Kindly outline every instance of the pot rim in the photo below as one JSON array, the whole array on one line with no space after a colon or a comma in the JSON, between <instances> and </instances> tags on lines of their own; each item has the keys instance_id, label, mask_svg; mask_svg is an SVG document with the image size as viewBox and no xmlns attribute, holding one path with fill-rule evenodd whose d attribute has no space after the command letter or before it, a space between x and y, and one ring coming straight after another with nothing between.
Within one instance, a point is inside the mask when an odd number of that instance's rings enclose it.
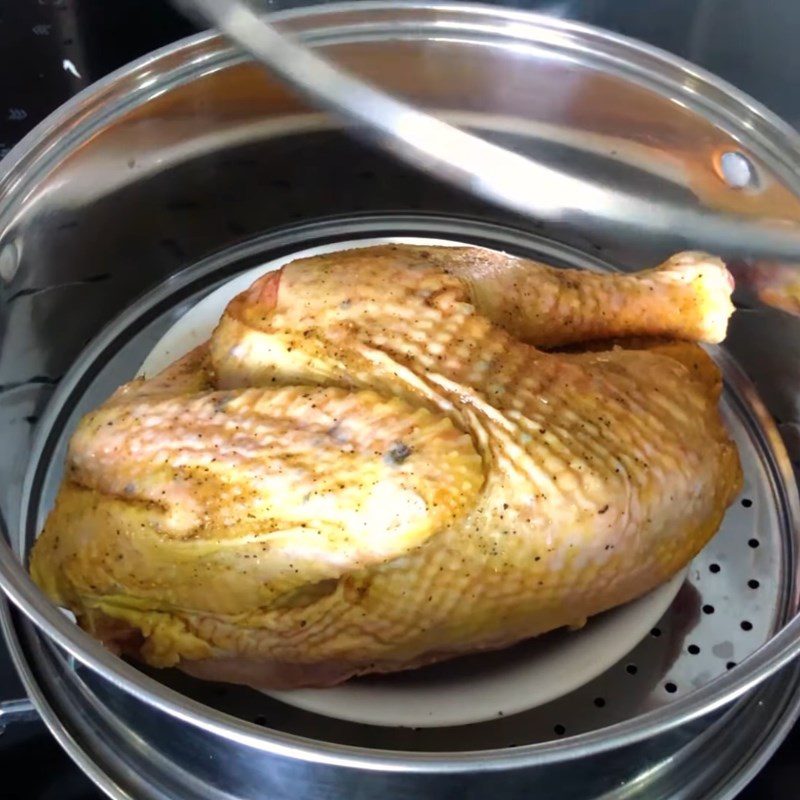
<instances>
[{"instance_id":1,"label":"pot rim","mask_svg":"<svg viewBox=\"0 0 800 800\"><path fill-rule=\"evenodd\" d=\"M128 800L130 794L113 775L105 771L92 756L90 747L75 735L56 711L45 689L35 661L28 657L22 639L23 634L33 637L47 636L24 616L13 610L8 602L0 596L0 631L8 644L12 659L25 689L50 732L76 763L99 788L115 800ZM750 749L748 761L736 761L736 768L715 785L714 800L733 800L760 771L785 739L796 723L800 710L800 695L798 691L797 666L792 680L790 668L767 680L748 698L743 698L732 704L693 740L686 749L696 751L705 749L718 731L736 722L740 707L744 707L763 704L757 698L770 681L786 683L783 694L788 700L777 713L769 717L771 730L760 732L758 746Z\"/></svg>"},{"instance_id":2,"label":"pot rim","mask_svg":"<svg viewBox=\"0 0 800 800\"><path fill-rule=\"evenodd\" d=\"M794 618L769 641L725 675L663 707L601 729L553 741L524 745L511 749L434 753L376 750L315 740L261 727L216 710L172 690L112 654L63 615L35 585L7 542L10 538L5 520L0 519L0 585L17 607L49 637L84 664L132 696L183 721L228 740L290 758L361 769L409 772L455 772L537 765L578 758L627 745L709 713L742 695L791 660L800 650L800 616ZM781 165L781 175L800 195L800 134L755 100L704 70L662 50L595 27L527 12L477 5L414 2L401 4L379 0L308 7L274 14L271 18L290 27L313 23L328 25L322 32L334 33L338 16L431 13L445 18L451 15L507 28L506 35L538 34L567 46L572 41L620 51L628 60L623 66L629 75L633 66L656 87L678 89L678 76L691 83L693 107L712 112L731 125L746 118L746 129ZM68 150L116 116L185 81L241 62L245 58L213 32L204 32L172 43L120 68L76 95L35 127L0 163L0 195L7 199L0 209L0 231L11 225L18 196L26 197L39 179ZM107 333L120 332L128 322L125 312L107 328ZM795 490L785 500L795 519L800 506ZM792 474L787 458L781 468ZM168 68L154 78L152 70ZM724 98L730 108L719 106Z\"/></svg>"}]
</instances>

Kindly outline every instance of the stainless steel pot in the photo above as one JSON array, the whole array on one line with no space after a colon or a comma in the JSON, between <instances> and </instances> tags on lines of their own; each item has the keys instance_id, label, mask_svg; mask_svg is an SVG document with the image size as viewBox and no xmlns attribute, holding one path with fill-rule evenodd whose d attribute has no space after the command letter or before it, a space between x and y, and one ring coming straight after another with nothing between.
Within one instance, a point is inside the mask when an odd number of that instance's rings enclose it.
<instances>
[{"instance_id":1,"label":"stainless steel pot","mask_svg":"<svg viewBox=\"0 0 800 800\"><path fill-rule=\"evenodd\" d=\"M58 480L64 443L79 413L133 373L158 336L189 306L231 275L277 255L335 239L404 234L458 238L568 264L623 269L647 264L690 244L677 230L655 239L595 230L587 237L579 214L547 227L484 205L351 140L325 115L311 110L214 35L188 39L131 65L87 90L42 123L0 165L0 320L0 419L6 451L0 459L0 506L12 549L0 548L0 577L7 595L25 614L5 613L4 630L32 698L61 741L108 792L118 797L290 797L483 795L503 788L506 796L529 796L533 784L548 797L718 797L732 793L797 715L796 667L768 680L800 647L797 571L797 490L790 460L800 432L796 393L800 355L797 319L750 303L737 314L721 360L728 380L728 409L746 453L747 493L725 530L696 561L684 590L657 629L626 660L586 687L534 711L476 725L424 731L369 727L311 715L247 690L208 685L168 673L151 676L112 656L81 632L34 588L21 566ZM566 163L653 198L652 214L659 214L658 198L738 213L800 219L800 136L735 89L668 55L602 31L524 13L472 7L359 3L325 6L282 15L282 22L310 45L388 90L550 164ZM721 164L731 152L748 163L748 181L728 182Z\"/></svg>"}]
</instances>

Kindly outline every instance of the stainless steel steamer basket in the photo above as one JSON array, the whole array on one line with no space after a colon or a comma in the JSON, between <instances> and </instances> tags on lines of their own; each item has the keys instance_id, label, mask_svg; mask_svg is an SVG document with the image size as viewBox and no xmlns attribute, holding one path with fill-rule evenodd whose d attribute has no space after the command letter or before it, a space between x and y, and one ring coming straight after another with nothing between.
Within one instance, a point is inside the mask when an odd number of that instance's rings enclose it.
<instances>
[{"instance_id":1,"label":"stainless steel steamer basket","mask_svg":"<svg viewBox=\"0 0 800 800\"><path fill-rule=\"evenodd\" d=\"M167 672L156 679L107 653L50 604L29 581L22 564L56 481L64 442L78 412L133 374L155 339L191 304L241 269L316 243L381 235L451 237L573 265L604 269L641 267L688 245L678 230L657 240L583 232L579 215L547 227L488 207L355 142L325 115L309 109L216 36L187 39L134 63L83 92L38 126L0 165L0 421L5 449L0 460L0 506L11 547L0 550L0 574L5 591L36 627L18 615L6 614L3 626L30 692L59 737L111 793L134 791L140 796L258 796L265 786L278 795L331 796L344 789L398 796L430 794L495 786L491 773L501 769L508 789L523 796L534 779L554 797L574 792L572 760L581 758L581 797L600 797L625 783L628 797L677 797L686 787L729 792L743 776L721 761L703 770L697 742L727 750L752 768L796 715L795 667L721 711L788 662L800 647L797 568L797 494L791 459L800 453L796 388L800 373L799 322L743 294L725 349L717 353L726 373L727 410L746 446L747 492L725 529L694 564L686 585L659 627L625 660L596 681L558 702L502 720L431 732L361 726L303 713L254 692L202 684ZM716 210L800 219L800 137L736 89L662 52L595 29L525 13L478 7L356 3L307 8L280 17L305 42L388 90L548 163L585 170L653 198L667 198ZM749 180L729 184L722 165L728 152L747 159Z\"/></svg>"}]
</instances>

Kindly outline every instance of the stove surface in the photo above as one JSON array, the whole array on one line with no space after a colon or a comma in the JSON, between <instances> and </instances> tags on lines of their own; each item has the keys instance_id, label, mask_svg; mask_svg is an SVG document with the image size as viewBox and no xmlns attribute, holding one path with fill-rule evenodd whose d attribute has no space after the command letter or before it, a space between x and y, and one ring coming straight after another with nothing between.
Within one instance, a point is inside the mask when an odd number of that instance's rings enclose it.
<instances>
[{"instance_id":1,"label":"stove surface","mask_svg":"<svg viewBox=\"0 0 800 800\"><path fill-rule=\"evenodd\" d=\"M116 68L149 51L197 30L161 0L7 0L0 7L0 158L40 120L75 93ZM744 89L796 127L800 127L800 95L794 86L800 70L800 50L794 41L800 24L800 4L795 0L557 0L522 0L496 4L536 10L597 25L644 40L689 59ZM8 800L99 800L103 796L62 751L40 721L12 724L0 737L0 796ZM793 800L800 785L800 724L738 800ZM0 699L20 697L24 694L3 645L0 641ZM283 8L302 4L268 1L269 8Z\"/></svg>"}]
</instances>

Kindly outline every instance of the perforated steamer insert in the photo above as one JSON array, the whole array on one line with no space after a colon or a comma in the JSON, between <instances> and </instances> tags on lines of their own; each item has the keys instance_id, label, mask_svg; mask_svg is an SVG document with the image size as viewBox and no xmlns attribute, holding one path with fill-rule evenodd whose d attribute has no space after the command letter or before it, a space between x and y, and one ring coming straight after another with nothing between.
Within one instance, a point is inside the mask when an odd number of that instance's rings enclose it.
<instances>
[{"instance_id":1,"label":"perforated steamer insert","mask_svg":"<svg viewBox=\"0 0 800 800\"><path fill-rule=\"evenodd\" d=\"M153 673L157 679L223 711L300 735L312 735L321 723L329 727L328 736L344 743L363 744L366 732L353 722L369 722L368 745L378 748L426 750L503 747L591 731L665 705L725 673L769 639L784 619L790 591L785 550L795 521L787 501L787 461L775 429L749 381L723 347L709 349L724 372L725 388L721 409L739 449L745 477L743 492L727 513L720 531L690 566L683 582L678 578L643 600L601 616L578 633L558 632L494 654L467 657L403 675L358 680L340 689L276 693L283 702L243 689L194 682L175 672ZM143 368L150 375L206 338L228 299L261 274L300 255L391 240L435 244L478 244L570 267L610 271L612 265L526 234L475 221L387 216L302 226L219 255L179 274L169 283L131 306L106 334L92 342L59 387L39 425L23 502L23 516L31 541L40 530L60 482L68 438L81 417ZM442 728L458 723L454 738L442 735ZM542 705L542 698L565 692L564 696ZM216 289L212 302L198 302ZM428 238L408 238L422 229ZM602 670L604 663L618 659L610 669Z\"/></svg>"}]
</instances>

